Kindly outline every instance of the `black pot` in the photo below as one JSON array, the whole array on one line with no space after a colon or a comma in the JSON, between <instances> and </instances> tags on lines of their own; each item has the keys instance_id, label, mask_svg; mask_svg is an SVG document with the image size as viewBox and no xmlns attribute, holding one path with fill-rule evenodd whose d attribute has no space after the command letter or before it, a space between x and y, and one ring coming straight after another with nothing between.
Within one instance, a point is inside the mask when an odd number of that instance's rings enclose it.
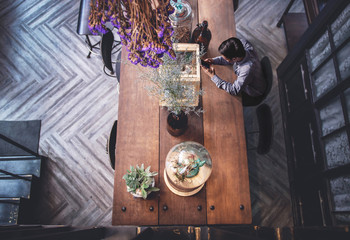
<instances>
[{"instance_id":1,"label":"black pot","mask_svg":"<svg viewBox=\"0 0 350 240\"><path fill-rule=\"evenodd\" d=\"M168 117L167 118L167 131L173 136L179 136L184 133L188 126L188 119L187 115L183 112L181 110L181 113L177 115L173 113L169 113Z\"/></svg>"}]
</instances>

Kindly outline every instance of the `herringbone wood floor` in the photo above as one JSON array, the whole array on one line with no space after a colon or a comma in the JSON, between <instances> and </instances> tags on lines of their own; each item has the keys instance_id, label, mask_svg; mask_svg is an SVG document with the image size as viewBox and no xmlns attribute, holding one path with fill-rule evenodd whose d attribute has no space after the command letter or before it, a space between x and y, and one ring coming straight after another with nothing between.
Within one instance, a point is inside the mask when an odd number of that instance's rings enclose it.
<instances>
[{"instance_id":1,"label":"herringbone wood floor","mask_svg":"<svg viewBox=\"0 0 350 240\"><path fill-rule=\"evenodd\" d=\"M107 77L102 70L102 63L100 55L92 55L91 59L86 58L87 52L83 37L76 34L76 27L80 0L64 0L60 1L48 0L37 1L29 0L6 1L0 0L0 62L0 120L18 120L41 119L42 123L40 146L40 154L48 157L43 169L40 201L36 217L43 224L87 225L111 225L113 182L113 172L110 167L105 149L110 129L117 117L118 107L118 85L116 79ZM253 224L268 226L283 226L292 225L292 221L287 172L276 75L273 88L266 102L271 106L274 117L275 133L272 149L267 155L261 156L252 151L248 151L253 217ZM283 30L275 27L279 17L289 1L260 0L241 0L236 14L237 34L251 40L258 50L260 56L269 55L274 69L286 55L286 46ZM254 116L254 108L244 110L248 131L257 126Z\"/></svg>"},{"instance_id":2,"label":"herringbone wood floor","mask_svg":"<svg viewBox=\"0 0 350 240\"><path fill-rule=\"evenodd\" d=\"M269 104L273 116L274 130L273 140L270 151L264 155L260 155L254 150L248 150L248 162L250 181L253 221L253 224L257 225L278 227L285 226L292 226L293 224L291 204L289 188L288 173L282 124L282 117L280 109L279 93L276 69L287 54L287 50L283 27L278 29L276 25L280 17L289 1L284 1L262 0L260 1L248 0L239 1L240 5L235 14L237 34L238 37L242 37L248 39L255 47L260 57L266 56L270 59L274 76L272 89L264 103ZM245 107L244 112L245 124L246 132L251 132L259 129L256 116L256 107ZM257 134L247 134L248 143L248 149L257 145ZM296 0L289 12L300 12L304 11L302 1Z\"/></svg>"}]
</instances>

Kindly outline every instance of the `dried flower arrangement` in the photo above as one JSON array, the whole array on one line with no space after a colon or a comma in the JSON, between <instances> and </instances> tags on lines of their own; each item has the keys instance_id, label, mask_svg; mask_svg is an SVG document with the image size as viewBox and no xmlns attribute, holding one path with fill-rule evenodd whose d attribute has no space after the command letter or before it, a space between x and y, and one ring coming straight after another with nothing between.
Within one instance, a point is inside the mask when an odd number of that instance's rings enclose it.
<instances>
[{"instance_id":1,"label":"dried flower arrangement","mask_svg":"<svg viewBox=\"0 0 350 240\"><path fill-rule=\"evenodd\" d=\"M166 52L170 58L175 59L175 53L172 48L172 44L171 37L174 31L169 19L169 15L173 13L174 9L171 5L169 0L91 0L91 10L89 18L89 27L92 34L105 33L109 30L105 26L106 22L110 22L117 30L123 44L129 52L128 58L134 65L139 63L144 67L149 66L156 68L163 63L162 58Z\"/></svg>"},{"instance_id":2,"label":"dried flower arrangement","mask_svg":"<svg viewBox=\"0 0 350 240\"><path fill-rule=\"evenodd\" d=\"M198 64L198 62L192 59L199 59L203 54L203 49L199 52L190 53L185 51L180 53L176 49L178 45L174 45L174 49L176 53L176 60L175 60L165 55L163 59L164 63L159 69L152 69L146 73L141 71L140 79L153 83L146 86L146 89L151 96L158 97L161 104L161 106L166 106L169 112L179 116L182 111L186 114L193 112L199 115L203 110L197 106L198 97L203 95L204 91L199 88L199 81L197 86L193 85L189 78L183 77L197 74L199 75L199 71L194 65Z\"/></svg>"}]
</instances>

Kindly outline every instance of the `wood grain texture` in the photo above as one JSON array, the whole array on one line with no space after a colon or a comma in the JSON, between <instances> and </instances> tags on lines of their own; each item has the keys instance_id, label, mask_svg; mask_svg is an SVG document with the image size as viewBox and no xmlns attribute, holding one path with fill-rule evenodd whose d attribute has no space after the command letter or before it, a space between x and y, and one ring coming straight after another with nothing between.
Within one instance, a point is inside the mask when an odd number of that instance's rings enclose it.
<instances>
[{"instance_id":1,"label":"wood grain texture","mask_svg":"<svg viewBox=\"0 0 350 240\"><path fill-rule=\"evenodd\" d=\"M145 200L141 198L133 198L126 190L125 182L122 177L131 166L140 165L143 163L146 167L151 165L151 171L155 171L159 172L159 112L158 99L149 97L144 87L144 81L138 80L138 75L140 68L129 63L122 65L120 79L120 100L118 116L118 132L117 137L116 160L113 207L113 214L112 225L124 224L129 225L158 225L158 200L157 193L152 193L149 199ZM127 52L124 46L122 52L122 60L127 61ZM125 212L121 210L123 206L127 208ZM153 205L154 211L148 210ZM158 178L156 178L156 187L158 184Z\"/></svg>"},{"instance_id":2,"label":"wood grain texture","mask_svg":"<svg viewBox=\"0 0 350 240\"><path fill-rule=\"evenodd\" d=\"M118 115L118 84L116 79L107 77L102 70L103 64L100 55L92 55L90 59L85 58L88 52L84 42L84 36L77 35L76 30L80 1L55 0L29 1L14 1L0 0L0 28L2 33L0 37L0 116L2 120L23 120L42 119L39 153L48 157L43 167L42 182L36 218L41 224L57 224L83 226L111 225L113 198L114 172L109 165L109 160L105 148L111 128ZM275 69L287 54L286 42L283 28L277 28L276 23L290 0L262 0L258 1L242 0L235 14L237 36L246 38L254 45L260 57L269 56L274 72L274 83L270 94L264 102L271 107L274 123L274 137L270 152L264 155L257 154L255 150L248 151L248 160L253 220L254 225L277 227L292 226L291 206L279 100L278 84ZM244 108L246 132L257 130L258 126L254 107ZM290 12L302 12L304 7L302 0L296 0ZM256 146L257 135L250 135L248 145ZM99 40L99 36L92 36L91 40L95 42ZM213 25L209 21L209 29L214 30Z\"/></svg>"},{"instance_id":3,"label":"wood grain texture","mask_svg":"<svg viewBox=\"0 0 350 240\"><path fill-rule=\"evenodd\" d=\"M205 187L198 193L192 196L186 197L177 196L169 190L164 181L164 177L165 159L170 149L177 144L186 141L194 141L203 144L203 128L202 117L194 114L189 115L189 124L188 128L184 134L178 137L174 137L169 134L166 129L168 112L165 109L161 110L160 123L160 144L161 142L160 151L160 188L161 188L159 204L159 224L164 225L189 224L206 224L206 202ZM167 211L163 211L163 205L169 206ZM196 210L198 206L202 207L201 211Z\"/></svg>"},{"instance_id":4,"label":"wood grain texture","mask_svg":"<svg viewBox=\"0 0 350 240\"><path fill-rule=\"evenodd\" d=\"M207 196L207 224L250 224L252 220L251 215L251 209L248 172L248 167L244 129L243 108L239 97L234 97L221 90L216 88L215 84L202 71L202 82L203 88L206 93L203 97L203 105L205 112L203 117L204 133L204 144L212 157L213 165L213 171L211 176L207 182L206 190ZM208 52L208 57L213 57L218 56L217 47L225 40L230 37L235 36L235 23L232 8L233 10L233 1L210 1L202 1L199 5L199 19L208 20L212 36ZM216 73L222 78L228 81L234 81L234 76L232 68L222 67L216 67ZM240 210L240 205L244 206L244 210ZM215 209L211 210L212 205Z\"/></svg>"}]
</instances>

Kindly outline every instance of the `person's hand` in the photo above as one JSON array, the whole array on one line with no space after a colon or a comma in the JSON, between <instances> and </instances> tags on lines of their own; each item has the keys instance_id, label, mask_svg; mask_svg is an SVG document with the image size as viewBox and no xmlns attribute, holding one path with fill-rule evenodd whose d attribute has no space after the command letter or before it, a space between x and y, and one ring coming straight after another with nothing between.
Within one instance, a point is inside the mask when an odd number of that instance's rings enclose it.
<instances>
[{"instance_id":1,"label":"person's hand","mask_svg":"<svg viewBox=\"0 0 350 240\"><path fill-rule=\"evenodd\" d=\"M212 58L208 58L203 61L206 62L210 64L214 64L214 60Z\"/></svg>"},{"instance_id":2,"label":"person's hand","mask_svg":"<svg viewBox=\"0 0 350 240\"><path fill-rule=\"evenodd\" d=\"M215 71L214 67L211 66L210 68L206 68L202 66L201 67L206 74L211 78L215 75Z\"/></svg>"}]
</instances>

